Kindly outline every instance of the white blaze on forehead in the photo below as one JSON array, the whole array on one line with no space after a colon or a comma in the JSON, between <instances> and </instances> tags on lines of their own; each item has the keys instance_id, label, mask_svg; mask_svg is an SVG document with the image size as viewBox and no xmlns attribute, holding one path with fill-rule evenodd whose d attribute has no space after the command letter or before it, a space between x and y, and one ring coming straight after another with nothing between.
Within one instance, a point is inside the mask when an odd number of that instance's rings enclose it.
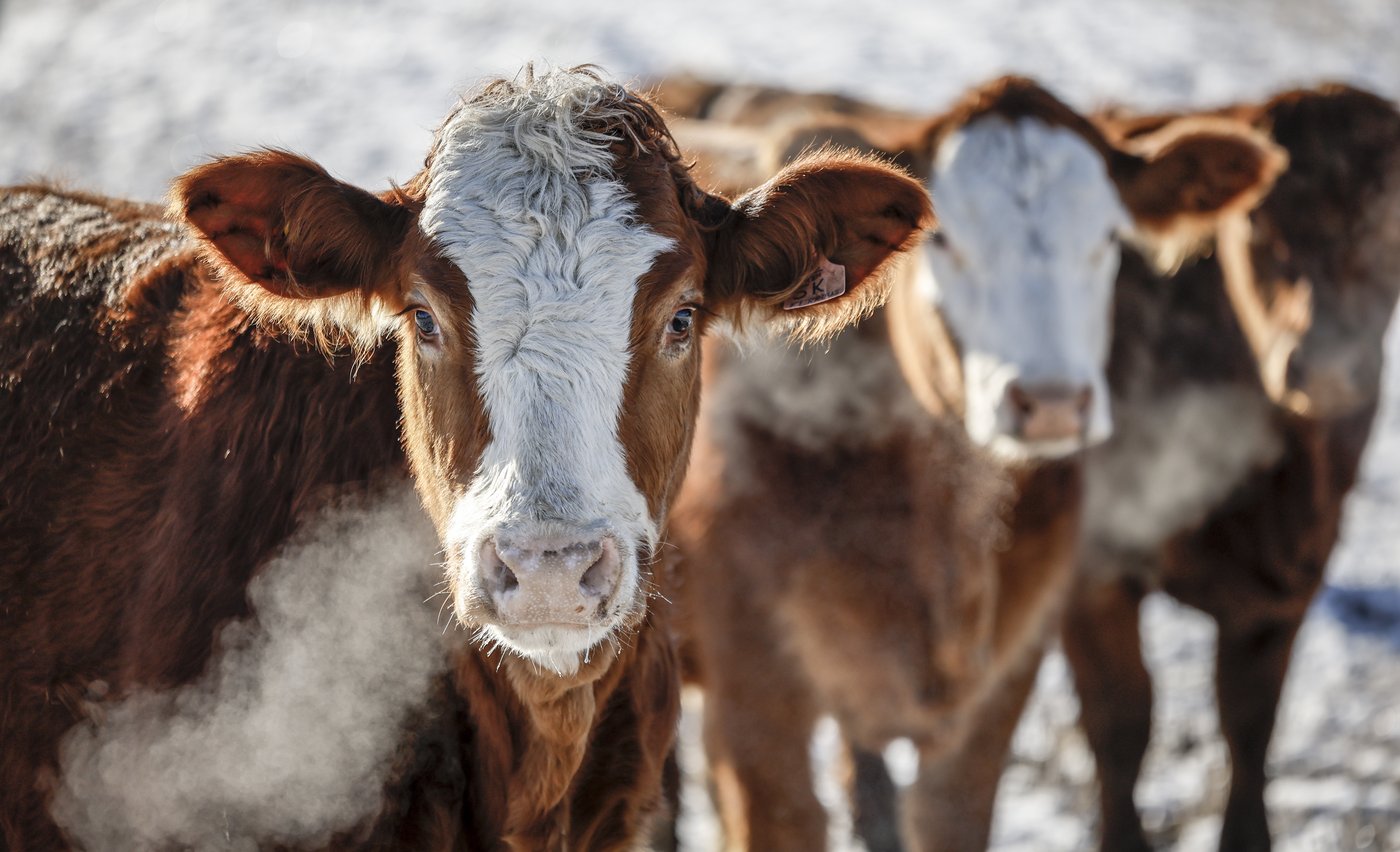
<instances>
[{"instance_id":1,"label":"white blaze on forehead","mask_svg":"<svg viewBox=\"0 0 1400 852\"><path fill-rule=\"evenodd\" d=\"M430 171L422 227L465 274L475 303L472 322L477 348L477 375L493 435L474 482L453 523L464 535L480 536L503 524L542 521L571 524L605 520L624 547L655 535L645 500L629 477L618 432L634 300L639 280L671 242L636 222L635 206L626 187L613 176L612 139L579 129L581 118L597 119L608 88L591 77L555 70L507 95L464 106L445 126Z\"/></svg>"},{"instance_id":2,"label":"white blaze on forehead","mask_svg":"<svg viewBox=\"0 0 1400 852\"><path fill-rule=\"evenodd\" d=\"M1089 387L1093 394L1087 436L1090 442L1106 439L1111 429L1104 372L1109 342L1112 287L1120 256L1114 238L1130 224L1101 154L1078 133L1030 117L1012 121L995 116L978 119L947 137L937 151L930 185L947 245L927 244L918 286L940 309L963 354L967 427L974 440L1013 453L1027 451L1009 445L1005 391L1011 381Z\"/></svg>"}]
</instances>

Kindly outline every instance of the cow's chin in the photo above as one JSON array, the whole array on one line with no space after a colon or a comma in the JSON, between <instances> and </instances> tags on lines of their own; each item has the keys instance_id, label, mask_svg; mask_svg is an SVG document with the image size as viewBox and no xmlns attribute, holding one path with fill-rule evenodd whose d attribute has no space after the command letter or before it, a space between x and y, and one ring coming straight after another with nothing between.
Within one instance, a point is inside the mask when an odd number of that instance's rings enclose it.
<instances>
[{"instance_id":1,"label":"cow's chin","mask_svg":"<svg viewBox=\"0 0 1400 852\"><path fill-rule=\"evenodd\" d=\"M619 625L588 625L556 624L558 625L503 626L491 625L482 630L482 642L487 648L493 644L507 652L532 662L545 671L564 677L574 675L597 654L612 652L616 647Z\"/></svg>"},{"instance_id":2,"label":"cow's chin","mask_svg":"<svg viewBox=\"0 0 1400 852\"><path fill-rule=\"evenodd\" d=\"M971 435L974 442L980 445L999 463L1011 465L1032 465L1067 460L1105 442L1112 434L1112 427L1096 422L1091 424L1085 434L1070 437L1046 440L1028 440L1016 434L999 429L988 435Z\"/></svg>"},{"instance_id":3,"label":"cow's chin","mask_svg":"<svg viewBox=\"0 0 1400 852\"><path fill-rule=\"evenodd\" d=\"M503 622L499 617L482 612L467 614L459 612L459 617L472 633L473 640L479 647L511 655L533 663L544 672L563 677L573 676L591 663L603 663L615 656L629 641L629 636L646 616L645 597L634 590L624 598L627 604L615 601L607 614L579 621L524 623Z\"/></svg>"},{"instance_id":4,"label":"cow's chin","mask_svg":"<svg viewBox=\"0 0 1400 852\"><path fill-rule=\"evenodd\" d=\"M1029 465L1059 461L1069 459L1104 442L1108 436L1095 434L1054 440L1028 441L1017 436L998 432L982 443L992 457L1004 464Z\"/></svg>"},{"instance_id":5,"label":"cow's chin","mask_svg":"<svg viewBox=\"0 0 1400 852\"><path fill-rule=\"evenodd\" d=\"M992 437L986 446L991 455L1001 462L1015 464L1033 464L1037 462L1050 462L1068 458L1088 448L1090 444L1081 438L1071 438L1049 441L1028 441L1014 436L998 434Z\"/></svg>"}]
</instances>

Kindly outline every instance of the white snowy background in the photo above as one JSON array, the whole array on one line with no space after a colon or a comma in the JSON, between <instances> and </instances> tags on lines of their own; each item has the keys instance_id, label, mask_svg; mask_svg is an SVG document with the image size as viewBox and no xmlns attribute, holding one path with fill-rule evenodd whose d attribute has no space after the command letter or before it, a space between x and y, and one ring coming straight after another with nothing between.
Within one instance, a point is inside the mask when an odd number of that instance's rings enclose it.
<instances>
[{"instance_id":1,"label":"white snowy background","mask_svg":"<svg viewBox=\"0 0 1400 852\"><path fill-rule=\"evenodd\" d=\"M912 109L936 111L967 86L1008 70L1033 75L1084 109L1112 100L1144 108L1205 105L1263 95L1288 86L1338 78L1400 97L1400 4L1390 0L986 0L961 4L883 0L821 4L779 0L693 0L689 3L561 0L370 2L262 0L111 0L0 0L0 183L44 177L93 191L157 200L174 174L210 155L274 144L311 155L343 178L375 188L410 177L420 163L433 129L459 92L485 77L514 74L523 62L598 63L619 79L643 79L678 71L844 92ZM1400 424L1397 368L1326 587L1300 637L1271 755L1269 802L1281 852L1400 848ZM1225 757L1214 719L1211 679L1213 628L1207 619L1163 599L1152 599L1143 626L1157 688L1155 738L1139 793L1150 833L1166 849L1212 850L1224 791ZM1095 827L1091 761L1074 723L1078 708L1059 654L1045 663L1034 703L1022 724L998 804L994 846L997 850L1076 850L1089 848ZM718 836L701 785L690 783L683 826L690 843L704 849ZM833 808L833 846L854 846L833 780L824 777L822 787ZM820 730L813 749L827 762L834 750L832 730ZM1391 363L1400 348L1400 335L1391 334Z\"/></svg>"}]
</instances>

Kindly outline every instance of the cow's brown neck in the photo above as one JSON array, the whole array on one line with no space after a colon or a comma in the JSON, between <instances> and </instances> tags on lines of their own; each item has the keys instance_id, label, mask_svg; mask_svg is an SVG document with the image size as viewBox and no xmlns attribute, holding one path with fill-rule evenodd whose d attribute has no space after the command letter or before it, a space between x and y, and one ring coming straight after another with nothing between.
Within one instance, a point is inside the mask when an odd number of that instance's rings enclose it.
<instances>
[{"instance_id":1,"label":"cow's brown neck","mask_svg":"<svg viewBox=\"0 0 1400 852\"><path fill-rule=\"evenodd\" d=\"M560 807L581 765L597 715L599 695L609 693L616 679L612 674L617 655L611 645L603 645L573 675L561 676L542 670L532 662L510 655L501 664L501 669L524 707L529 724L522 742L518 745L515 765L510 778L509 810L504 835L508 837L528 836L531 828Z\"/></svg>"}]
</instances>

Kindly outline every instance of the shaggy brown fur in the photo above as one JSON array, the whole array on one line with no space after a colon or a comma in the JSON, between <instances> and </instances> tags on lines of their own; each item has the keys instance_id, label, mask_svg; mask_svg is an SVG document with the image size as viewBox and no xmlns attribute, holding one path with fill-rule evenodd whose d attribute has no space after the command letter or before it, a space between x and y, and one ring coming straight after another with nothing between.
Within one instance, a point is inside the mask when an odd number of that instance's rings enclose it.
<instances>
[{"instance_id":1,"label":"shaggy brown fur","mask_svg":"<svg viewBox=\"0 0 1400 852\"><path fill-rule=\"evenodd\" d=\"M86 718L94 700L191 682L209 662L220 624L248 614L248 580L301 523L338 493L413 472L429 514L441 527L451 491L466 489L489 433L467 339L447 341L453 372L424 370L409 317L380 343L376 317L403 309L411 278L449 309L439 320L466 329L471 286L417 229L423 178L379 197L339 182L307 160L279 151L218 160L179 179L172 219L153 208L33 187L0 191L0 739L0 840L12 851L62 849L68 844L47 813L63 733ZM378 816L332 843L335 848L490 849L618 849L630 845L656 799L678 712L677 683L665 607L652 606L616 652L599 651L569 678L463 643L402 753ZM657 351L656 341L681 300L707 303L708 316L769 318L822 257L848 263L850 296L783 317L800 332L831 330L879 302L887 259L911 243L932 215L921 187L893 170L845 156L810 160L733 205L694 186L654 108L619 87L610 87L587 131L615 138L615 171L635 196L639 219L676 241L638 288L621 435L632 475L660 519L680 483L698 404L699 349ZM328 354L305 339L352 347L357 357ZM497 83L479 97L494 97L513 84Z\"/></svg>"},{"instance_id":2,"label":"shaggy brown fur","mask_svg":"<svg viewBox=\"0 0 1400 852\"><path fill-rule=\"evenodd\" d=\"M706 392L691 478L679 497L672 531L682 555L680 617L692 677L707 689L705 735L728 844L737 849L812 849L825 844L826 816L811 787L807 748L812 724L821 713L832 713L855 748L857 828L874 849L900 845L892 789L876 751L895 737L911 737L921 751L919 779L905 801L904 835L920 849L985 849L1001 762L1070 584L1077 553L1082 486L1082 458L1022 465L996 461L972 444L961 427L962 374L957 341L915 289L909 261L887 308L816 355L772 350L720 362ZM958 127L988 117L1032 116L1079 132L1104 154L1126 197L1181 174L1176 152L1143 157L1112 145L1098 129L1030 81L1009 77L975 90L943 116L925 121L905 146L889 154L926 177L940 142ZM1180 132L1175 149L1213 164L1222 150L1253 167L1192 170L1222 210L1248 209L1278 168L1276 155L1238 126ZM865 127L827 118L782 129L771 142L780 159ZM1169 233L1206 208L1182 201ZM811 96L789 94L794 114L807 121ZM780 99L770 92L761 105L768 116Z\"/></svg>"},{"instance_id":3,"label":"shaggy brown fur","mask_svg":"<svg viewBox=\"0 0 1400 852\"><path fill-rule=\"evenodd\" d=\"M1161 443L1158 400L1180 398L1182 391L1216 394L1227 410L1215 419L1251 441L1229 477L1185 496L1153 533L1128 540L1092 515L1085 568L1065 627L1065 643L1082 699L1082 721L1098 763L1103 814L1101 847L1106 850L1149 849L1132 798L1151 725L1151 685L1138 645L1138 608L1145 593L1158 588L1208 613L1219 627L1216 682L1222 730L1229 746L1233 776L1220 839L1221 850L1268 850L1270 839L1264 801L1265 758L1294 637L1320 582L1339 531L1345 497L1354 483L1379 400L1382 339L1400 288L1400 112L1371 94L1340 86L1283 93L1264 104L1228 108L1223 113L1249 119L1287 149L1291 165L1245 226L1221 237L1220 258L1196 262L1169 279L1158 278L1141 264L1127 265L1120 276L1111 377L1119 426L1116 438L1092 464L1090 485L1103 488L1102 507L1138 500L1129 482L1149 476ZM1174 439L1198 445L1217 471L1235 438L1203 421L1183 423ZM1151 130L1167 119L1117 116L1107 126L1127 138ZM1202 475L1188 466L1172 475L1187 482ZM1311 311L1292 311L1301 289Z\"/></svg>"}]
</instances>

